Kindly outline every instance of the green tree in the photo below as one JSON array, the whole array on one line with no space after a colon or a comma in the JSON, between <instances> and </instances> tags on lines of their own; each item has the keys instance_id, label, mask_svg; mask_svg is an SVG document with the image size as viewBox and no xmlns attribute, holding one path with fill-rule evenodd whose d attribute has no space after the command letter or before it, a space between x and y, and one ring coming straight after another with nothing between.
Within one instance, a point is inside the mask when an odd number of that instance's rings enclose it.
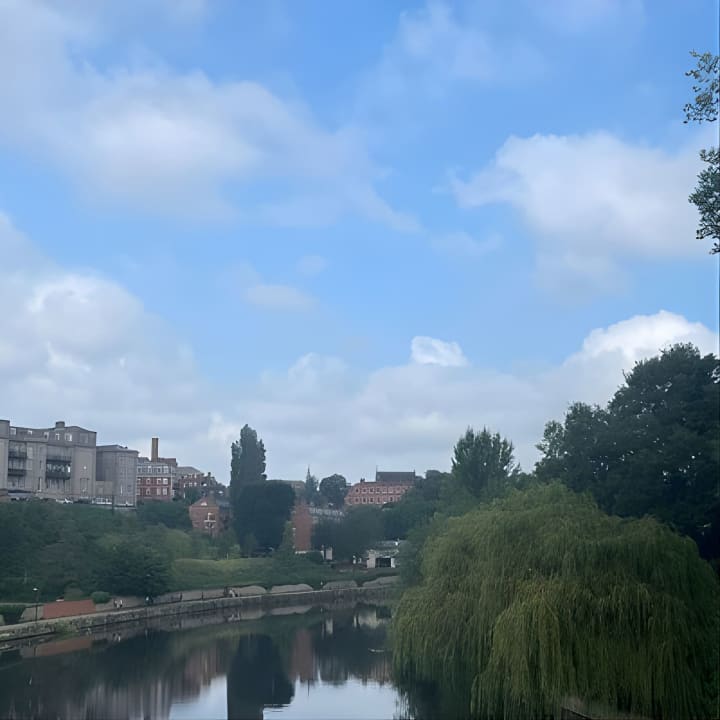
<instances>
[{"instance_id":1,"label":"green tree","mask_svg":"<svg viewBox=\"0 0 720 720\"><path fill-rule=\"evenodd\" d=\"M277 548L281 543L285 522L289 520L295 500L295 494L291 484L280 481L266 481L243 486L237 495L237 504L233 519L236 536L241 543L248 534L252 534L261 548Z\"/></svg>"},{"instance_id":2,"label":"green tree","mask_svg":"<svg viewBox=\"0 0 720 720\"><path fill-rule=\"evenodd\" d=\"M640 517L649 514L696 539L707 556L717 544L718 526L717 513L720 464L720 365L713 355L702 356L694 345L680 344L663 351L660 355L636 364L605 409L578 403L570 407L563 425L548 422L543 442L538 446L543 455L536 466L536 475L541 481L559 480L575 491L590 491L605 511L618 515Z\"/></svg>"},{"instance_id":3,"label":"green tree","mask_svg":"<svg viewBox=\"0 0 720 720\"><path fill-rule=\"evenodd\" d=\"M303 499L310 505L315 505L318 500L318 482L316 477L311 474L309 466L308 467L305 480L305 486L303 495Z\"/></svg>"},{"instance_id":4,"label":"green tree","mask_svg":"<svg viewBox=\"0 0 720 720\"><path fill-rule=\"evenodd\" d=\"M366 506L360 506L349 509L343 519L339 521L325 520L318 523L313 529L313 547L318 550L324 547L333 547L333 557L338 560L351 560L353 556L360 557L366 550L383 537L382 511L378 507Z\"/></svg>"},{"instance_id":5,"label":"green tree","mask_svg":"<svg viewBox=\"0 0 720 720\"><path fill-rule=\"evenodd\" d=\"M384 534L385 539L390 540L406 538L411 530L427 522L439 509L441 505L441 497L443 485L451 481L450 474L430 470L426 473L425 478L418 479L413 487L407 491L397 503L390 507L384 508L382 514Z\"/></svg>"},{"instance_id":6,"label":"green tree","mask_svg":"<svg viewBox=\"0 0 720 720\"><path fill-rule=\"evenodd\" d=\"M340 508L343 506L345 497L348 491L347 479L343 475L337 474L323 478L320 483L319 490L320 494L324 497L329 505L334 508Z\"/></svg>"},{"instance_id":7,"label":"green tree","mask_svg":"<svg viewBox=\"0 0 720 720\"><path fill-rule=\"evenodd\" d=\"M713 241L711 253L720 253L720 155L717 147L700 150L700 158L707 166L698 174L698 183L694 191L689 197L689 201L697 207L700 215L700 221L697 232L698 240L710 237ZM694 51L690 53L697 61L696 67L685 74L694 80L693 90L696 99L685 106L686 122L717 122L720 100L720 57L708 52L700 54Z\"/></svg>"},{"instance_id":8,"label":"green tree","mask_svg":"<svg viewBox=\"0 0 720 720\"><path fill-rule=\"evenodd\" d=\"M231 477L230 488L231 500L233 495L238 493L240 489L250 484L266 481L266 454L264 445L262 440L258 439L257 432L246 424L241 430L240 437L237 441L233 442L231 448Z\"/></svg>"},{"instance_id":9,"label":"green tree","mask_svg":"<svg viewBox=\"0 0 720 720\"><path fill-rule=\"evenodd\" d=\"M170 575L170 567L168 559L148 547L127 542L119 545L108 552L106 559L103 582L103 586L114 593L141 596L147 596L154 597L167 591L169 587Z\"/></svg>"},{"instance_id":10,"label":"green tree","mask_svg":"<svg viewBox=\"0 0 720 720\"><path fill-rule=\"evenodd\" d=\"M458 441L454 449L454 456L452 462L452 474L460 486L471 493L477 498L488 499L502 493L508 486L512 478L518 471L518 467L514 460L514 451L512 443L497 433L493 434L486 428L478 433L474 432L472 428L468 428L466 432Z\"/></svg>"},{"instance_id":11,"label":"green tree","mask_svg":"<svg viewBox=\"0 0 720 720\"><path fill-rule=\"evenodd\" d=\"M186 530L190 530L192 527L187 505L183 502L179 502L147 501L138 503L137 510L137 517L143 523L150 525L161 524L168 528Z\"/></svg>"},{"instance_id":12,"label":"green tree","mask_svg":"<svg viewBox=\"0 0 720 720\"><path fill-rule=\"evenodd\" d=\"M602 705L604 717L629 712L645 717L712 718L718 697L718 581L709 565L699 558L696 546L653 519L625 520L602 513L588 495L576 494L556 483L510 494L447 523L425 543L421 584L404 592L394 619L394 665L399 681L415 687L428 682L464 717L539 717L555 714L565 698L574 697ZM437 717L450 714L439 707Z\"/></svg>"}]
</instances>

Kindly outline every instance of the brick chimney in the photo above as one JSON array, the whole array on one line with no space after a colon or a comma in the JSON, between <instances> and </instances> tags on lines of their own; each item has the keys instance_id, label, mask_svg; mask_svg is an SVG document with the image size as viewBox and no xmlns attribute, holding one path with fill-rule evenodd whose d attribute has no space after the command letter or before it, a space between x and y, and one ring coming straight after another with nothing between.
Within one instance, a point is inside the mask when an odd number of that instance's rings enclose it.
<instances>
[{"instance_id":1,"label":"brick chimney","mask_svg":"<svg viewBox=\"0 0 720 720\"><path fill-rule=\"evenodd\" d=\"M151 462L158 462L159 452L159 440L156 436L151 439Z\"/></svg>"}]
</instances>

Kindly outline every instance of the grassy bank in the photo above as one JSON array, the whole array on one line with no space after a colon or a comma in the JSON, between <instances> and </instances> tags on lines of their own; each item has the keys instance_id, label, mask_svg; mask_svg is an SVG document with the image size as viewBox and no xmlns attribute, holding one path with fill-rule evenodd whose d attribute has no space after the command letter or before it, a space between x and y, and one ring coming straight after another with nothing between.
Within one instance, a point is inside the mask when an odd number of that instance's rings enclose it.
<instances>
[{"instance_id":1,"label":"grassy bank","mask_svg":"<svg viewBox=\"0 0 720 720\"><path fill-rule=\"evenodd\" d=\"M196 589L210 589L231 586L256 585L268 588L274 585L306 583L316 589L320 588L322 583L337 580L353 580L364 582L385 575L395 575L397 570L382 569L378 570L356 570L343 572L313 563L301 557L297 557L290 561L282 563L270 558L247 558L216 560L190 559L179 559L172 562L171 587L173 591Z\"/></svg>"}]
</instances>

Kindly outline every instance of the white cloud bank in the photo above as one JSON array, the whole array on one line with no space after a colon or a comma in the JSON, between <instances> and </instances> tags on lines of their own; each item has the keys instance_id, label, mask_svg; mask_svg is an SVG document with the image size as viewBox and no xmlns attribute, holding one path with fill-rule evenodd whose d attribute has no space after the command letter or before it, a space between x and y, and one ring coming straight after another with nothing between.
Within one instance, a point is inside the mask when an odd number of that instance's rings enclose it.
<instances>
[{"instance_id":1,"label":"white cloud bank","mask_svg":"<svg viewBox=\"0 0 720 720\"><path fill-rule=\"evenodd\" d=\"M450 184L460 207L471 208L498 203L507 204L516 209L536 240L538 269L541 283L553 287L571 277L601 290L616 283L619 260L625 258L701 257L706 249L695 241L696 211L686 200L694 185L698 167L697 150L689 148L673 153L661 149L628 143L606 132L572 136L538 135L526 138L510 137L488 165L465 180L453 177Z\"/></svg>"},{"instance_id":2,"label":"white cloud bank","mask_svg":"<svg viewBox=\"0 0 720 720\"><path fill-rule=\"evenodd\" d=\"M718 336L701 324L667 311L633 317L589 332L577 351L556 367L514 372L471 365L459 344L425 336L412 339L409 363L362 373L340 359L313 354L304 356L286 372L268 372L240 387L210 387L194 363L191 350L120 285L98 275L64 269L47 260L0 213L0 304L8 310L0 314L0 415L22 425L44 426L59 418L98 430L100 443L120 442L147 453L150 436L159 434L163 453L177 456L181 462L212 470L221 480L228 481L228 447L246 421L258 430L268 449L269 473L273 477L301 478L308 464L320 475L341 472L352 480L373 474L375 466L390 469L448 468L453 444L468 425L491 427L512 438L524 467L530 467L546 420L560 418L570 401L606 402L623 380L621 372L673 342L694 342L705 353L718 351Z\"/></svg>"},{"instance_id":3,"label":"white cloud bank","mask_svg":"<svg viewBox=\"0 0 720 720\"><path fill-rule=\"evenodd\" d=\"M369 159L359 135L351 127L322 128L304 106L281 99L256 81L216 81L199 71L179 73L157 61L101 68L90 59L106 40L107 8L85 3L53 3L42 0L5 0L0 3L0 96L4 100L0 119L0 141L50 160L88 193L107 201L148 211L184 216L224 215L235 211L228 199L228 190L245 188L256 183L279 183L299 214L310 198L323 197L337 214L352 213L404 230L415 228L413 219L392 209L378 194L373 184L380 173ZM258 220L280 220L287 207L279 205L271 211L240 210L241 215ZM199 12L206 3L186 0L178 8L182 16ZM319 221L332 222L334 216Z\"/></svg>"}]
</instances>

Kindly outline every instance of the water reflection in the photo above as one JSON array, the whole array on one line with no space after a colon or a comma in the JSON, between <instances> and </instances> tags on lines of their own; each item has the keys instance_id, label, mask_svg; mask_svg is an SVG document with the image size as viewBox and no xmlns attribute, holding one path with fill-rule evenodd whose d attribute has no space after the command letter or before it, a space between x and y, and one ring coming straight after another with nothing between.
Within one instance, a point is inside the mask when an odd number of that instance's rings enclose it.
<instances>
[{"instance_id":1,"label":"water reflection","mask_svg":"<svg viewBox=\"0 0 720 720\"><path fill-rule=\"evenodd\" d=\"M104 638L78 637L0 654L0 718L57 718L80 717L112 720L122 718L209 718L318 717L322 711L333 717L391 717L401 715L398 696L390 680L390 655L386 647L387 613L374 607L363 606L330 612L304 608L305 613L271 617L237 623L235 618L222 618L223 624L173 632L144 628L126 629L124 638L112 633Z\"/></svg>"}]
</instances>

